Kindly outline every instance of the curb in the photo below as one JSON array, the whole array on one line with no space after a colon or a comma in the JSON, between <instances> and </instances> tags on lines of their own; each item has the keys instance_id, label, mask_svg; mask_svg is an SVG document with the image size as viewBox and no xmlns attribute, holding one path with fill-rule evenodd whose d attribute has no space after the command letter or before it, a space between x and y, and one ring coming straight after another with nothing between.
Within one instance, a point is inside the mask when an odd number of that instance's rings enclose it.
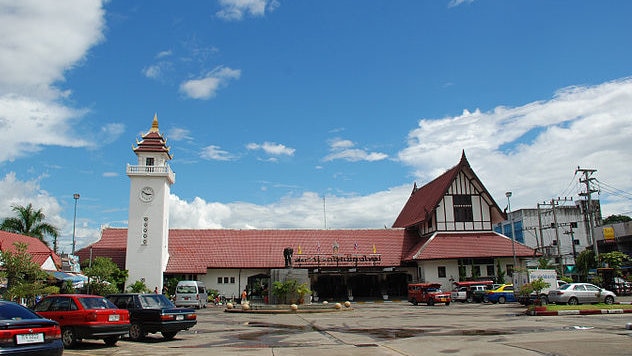
<instances>
[{"instance_id":1,"label":"curb","mask_svg":"<svg viewBox=\"0 0 632 356\"><path fill-rule=\"evenodd\" d=\"M550 316L573 315L585 315L608 314L617 314L632 313L632 309L589 309L585 310L571 310L549 311L544 311L526 310L525 314L533 316Z\"/></svg>"}]
</instances>

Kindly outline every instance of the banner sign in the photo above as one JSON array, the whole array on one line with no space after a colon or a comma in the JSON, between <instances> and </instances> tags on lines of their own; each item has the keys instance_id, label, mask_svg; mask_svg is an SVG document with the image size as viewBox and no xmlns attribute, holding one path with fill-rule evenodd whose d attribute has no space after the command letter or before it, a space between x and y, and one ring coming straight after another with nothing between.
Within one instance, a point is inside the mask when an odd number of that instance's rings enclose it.
<instances>
[{"instance_id":1,"label":"banner sign","mask_svg":"<svg viewBox=\"0 0 632 356\"><path fill-rule=\"evenodd\" d=\"M369 266L377 266L381 265L381 254L352 254L338 255L316 254L303 254L295 257L293 263L294 266L301 267L346 267Z\"/></svg>"}]
</instances>

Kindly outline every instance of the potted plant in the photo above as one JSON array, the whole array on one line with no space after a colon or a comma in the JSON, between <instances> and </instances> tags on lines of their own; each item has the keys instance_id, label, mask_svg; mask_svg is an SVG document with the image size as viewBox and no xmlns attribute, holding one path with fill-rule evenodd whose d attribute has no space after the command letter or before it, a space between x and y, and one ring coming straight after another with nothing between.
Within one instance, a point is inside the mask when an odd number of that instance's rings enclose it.
<instances>
[{"instance_id":1,"label":"potted plant","mask_svg":"<svg viewBox=\"0 0 632 356\"><path fill-rule=\"evenodd\" d=\"M307 283L303 283L299 285L298 285L296 289L296 293L298 294L299 300L298 299L299 304L304 304L305 300L305 296L311 294L311 290L309 288Z\"/></svg>"}]
</instances>

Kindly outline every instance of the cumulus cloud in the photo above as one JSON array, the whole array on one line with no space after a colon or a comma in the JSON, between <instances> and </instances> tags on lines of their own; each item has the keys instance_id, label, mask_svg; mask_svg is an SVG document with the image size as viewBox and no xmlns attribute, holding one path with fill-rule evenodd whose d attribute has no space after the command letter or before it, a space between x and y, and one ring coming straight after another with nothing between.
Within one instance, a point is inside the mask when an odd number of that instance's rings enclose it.
<instances>
[{"instance_id":1,"label":"cumulus cloud","mask_svg":"<svg viewBox=\"0 0 632 356\"><path fill-rule=\"evenodd\" d=\"M280 3L276 0L219 0L220 10L216 12L216 16L228 21L235 21L242 20L244 16L249 15L255 17L261 17L265 16L266 11L271 12L280 6Z\"/></svg>"},{"instance_id":2,"label":"cumulus cloud","mask_svg":"<svg viewBox=\"0 0 632 356\"><path fill-rule=\"evenodd\" d=\"M513 191L512 201L517 206L533 207L538 202L556 197L561 193L577 193L580 186L574 184L574 192L568 191L567 186L577 167L597 169L597 177L614 186L627 191L632 191L632 184L629 180L629 168L620 162L632 162L632 124L632 77L592 86L579 86L560 89L551 99L534 102L518 107L498 107L488 112L466 110L460 115L438 119L421 119L417 128L408 134L408 146L399 153L399 160L414 169L416 177L422 182L427 182L457 162L461 151L465 150L469 160L476 172L497 199L501 200L507 190ZM602 196L602 205L608 202L607 196ZM632 210L629 201L627 211Z\"/></svg>"},{"instance_id":3,"label":"cumulus cloud","mask_svg":"<svg viewBox=\"0 0 632 356\"><path fill-rule=\"evenodd\" d=\"M219 88L227 85L230 80L239 79L241 72L240 70L236 70L226 67L219 67L201 78L193 79L183 82L180 86L180 91L190 98L206 100L216 96L216 93Z\"/></svg>"},{"instance_id":4,"label":"cumulus cloud","mask_svg":"<svg viewBox=\"0 0 632 356\"><path fill-rule=\"evenodd\" d=\"M227 151L223 150L218 146L214 145L209 145L203 149L200 155L202 158L210 160L227 161L235 159L235 156L231 154Z\"/></svg>"},{"instance_id":5,"label":"cumulus cloud","mask_svg":"<svg viewBox=\"0 0 632 356\"><path fill-rule=\"evenodd\" d=\"M282 144L278 144L273 142L264 142L263 144L251 143L247 144L246 147L249 150L261 150L270 155L281 155L294 156L295 149L286 146Z\"/></svg>"},{"instance_id":6,"label":"cumulus cloud","mask_svg":"<svg viewBox=\"0 0 632 356\"><path fill-rule=\"evenodd\" d=\"M168 139L176 141L187 140L191 140L192 138L190 135L190 131L186 129L182 128L172 128L168 130L167 137Z\"/></svg>"},{"instance_id":7,"label":"cumulus cloud","mask_svg":"<svg viewBox=\"0 0 632 356\"><path fill-rule=\"evenodd\" d=\"M324 161L331 161L340 159L353 162L362 161L377 161L387 159L388 155L384 153L376 152L368 152L363 149L354 148L355 144L351 141L337 138L330 141L329 144L331 153L324 157Z\"/></svg>"},{"instance_id":8,"label":"cumulus cloud","mask_svg":"<svg viewBox=\"0 0 632 356\"><path fill-rule=\"evenodd\" d=\"M364 196L350 197L329 196L325 197L313 192L305 192L298 196L287 196L274 203L266 205L260 205L243 202L238 202L225 204L219 203L209 203L198 197L191 202L184 201L175 196L171 196L170 223L171 228L221 228L244 229L278 229L301 228L315 229L330 228L379 228L390 227L408 197L411 188L407 185Z\"/></svg>"},{"instance_id":9,"label":"cumulus cloud","mask_svg":"<svg viewBox=\"0 0 632 356\"><path fill-rule=\"evenodd\" d=\"M69 107L62 103L71 93L56 86L63 82L65 71L82 63L89 49L103 40L104 14L101 1L90 0L86 1L81 0L58 2L44 2L33 0L26 0L17 2L0 2L0 59L0 137L5 148L0 154L0 162L17 158L41 150L43 146L52 145L70 147L80 147L90 144L76 136L72 128L88 110Z\"/></svg>"}]
</instances>

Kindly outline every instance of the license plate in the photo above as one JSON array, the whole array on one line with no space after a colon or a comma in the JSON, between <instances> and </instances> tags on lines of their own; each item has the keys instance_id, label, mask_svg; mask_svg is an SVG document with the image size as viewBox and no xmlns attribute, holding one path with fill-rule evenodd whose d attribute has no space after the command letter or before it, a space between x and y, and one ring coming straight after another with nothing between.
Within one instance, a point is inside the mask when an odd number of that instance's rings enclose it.
<instances>
[{"instance_id":1,"label":"license plate","mask_svg":"<svg viewBox=\"0 0 632 356\"><path fill-rule=\"evenodd\" d=\"M109 320L111 322L119 321L120 319L120 315L116 314L112 315L109 315L108 321Z\"/></svg>"},{"instance_id":2,"label":"license plate","mask_svg":"<svg viewBox=\"0 0 632 356\"><path fill-rule=\"evenodd\" d=\"M19 345L24 344L43 343L44 341L44 334L42 333L38 333L34 334L24 334L16 335L16 343Z\"/></svg>"},{"instance_id":3,"label":"license plate","mask_svg":"<svg viewBox=\"0 0 632 356\"><path fill-rule=\"evenodd\" d=\"M184 320L184 315L176 315L176 320Z\"/></svg>"}]
</instances>

